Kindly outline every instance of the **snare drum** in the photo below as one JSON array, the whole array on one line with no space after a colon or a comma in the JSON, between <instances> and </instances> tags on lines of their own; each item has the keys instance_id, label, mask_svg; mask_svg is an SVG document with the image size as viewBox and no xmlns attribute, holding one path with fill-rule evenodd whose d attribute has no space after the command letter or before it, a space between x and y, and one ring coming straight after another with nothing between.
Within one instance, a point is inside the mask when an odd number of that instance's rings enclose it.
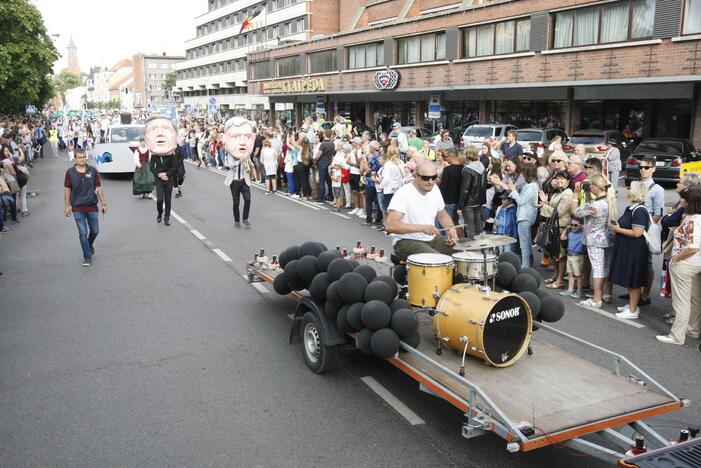
<instances>
[{"instance_id":1,"label":"snare drum","mask_svg":"<svg viewBox=\"0 0 701 468\"><path fill-rule=\"evenodd\" d=\"M465 350L465 341L467 341L467 353L480 359L496 367L506 367L515 363L527 349L532 332L532 316L528 305L519 295L490 292L488 297L475 285L457 284L445 291L436 308L437 312L434 318L434 332L437 340L460 353Z\"/></svg>"},{"instance_id":2,"label":"snare drum","mask_svg":"<svg viewBox=\"0 0 701 468\"><path fill-rule=\"evenodd\" d=\"M440 254L422 253L411 255L407 258L408 300L412 305L420 307L434 308L438 302L442 293L453 284L453 280L454 262L451 256Z\"/></svg>"},{"instance_id":3,"label":"snare drum","mask_svg":"<svg viewBox=\"0 0 701 468\"><path fill-rule=\"evenodd\" d=\"M455 264L455 271L458 282L481 281L494 277L497 272L497 256L491 253L486 253L486 266L485 263L485 257L481 253L465 251L452 254Z\"/></svg>"}]
</instances>

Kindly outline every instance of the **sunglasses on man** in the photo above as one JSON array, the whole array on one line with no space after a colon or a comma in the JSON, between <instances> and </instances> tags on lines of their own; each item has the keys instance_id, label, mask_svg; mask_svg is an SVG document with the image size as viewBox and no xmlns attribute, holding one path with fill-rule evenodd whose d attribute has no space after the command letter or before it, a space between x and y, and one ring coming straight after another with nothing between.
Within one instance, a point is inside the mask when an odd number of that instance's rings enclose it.
<instances>
[{"instance_id":1,"label":"sunglasses on man","mask_svg":"<svg viewBox=\"0 0 701 468\"><path fill-rule=\"evenodd\" d=\"M430 181L434 181L436 180L438 176L436 175L418 175L422 181L426 181L426 182Z\"/></svg>"},{"instance_id":2,"label":"sunglasses on man","mask_svg":"<svg viewBox=\"0 0 701 468\"><path fill-rule=\"evenodd\" d=\"M650 170L654 168L656 166L639 166L639 169L642 170Z\"/></svg>"}]
</instances>

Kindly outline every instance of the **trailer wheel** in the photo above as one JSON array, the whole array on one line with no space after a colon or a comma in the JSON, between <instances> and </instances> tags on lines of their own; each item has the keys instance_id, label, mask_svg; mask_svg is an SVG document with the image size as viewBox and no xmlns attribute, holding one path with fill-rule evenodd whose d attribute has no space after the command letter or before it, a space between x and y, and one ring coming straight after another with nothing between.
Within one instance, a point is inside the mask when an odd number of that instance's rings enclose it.
<instances>
[{"instance_id":1,"label":"trailer wheel","mask_svg":"<svg viewBox=\"0 0 701 468\"><path fill-rule=\"evenodd\" d=\"M303 356L308 367L315 373L320 374L333 369L337 365L339 351L338 346L325 346L322 333L319 322L312 312L306 312L302 318L301 327L301 343Z\"/></svg>"}]
</instances>

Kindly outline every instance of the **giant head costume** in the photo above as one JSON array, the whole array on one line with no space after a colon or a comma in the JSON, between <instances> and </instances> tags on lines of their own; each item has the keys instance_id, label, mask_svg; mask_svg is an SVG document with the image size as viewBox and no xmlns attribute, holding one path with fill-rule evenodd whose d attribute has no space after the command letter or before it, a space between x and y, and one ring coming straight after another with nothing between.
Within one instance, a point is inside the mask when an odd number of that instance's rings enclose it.
<instances>
[{"instance_id":1,"label":"giant head costume","mask_svg":"<svg viewBox=\"0 0 701 468\"><path fill-rule=\"evenodd\" d=\"M154 116L146 120L145 125L145 135L146 145L151 154L157 156L169 156L174 154L177 146L177 130L172 120L162 116Z\"/></svg>"},{"instance_id":2,"label":"giant head costume","mask_svg":"<svg viewBox=\"0 0 701 468\"><path fill-rule=\"evenodd\" d=\"M224 142L227 152L236 160L244 161L248 159L253 150L256 136L256 123L240 117L232 117L226 121L224 128Z\"/></svg>"}]
</instances>

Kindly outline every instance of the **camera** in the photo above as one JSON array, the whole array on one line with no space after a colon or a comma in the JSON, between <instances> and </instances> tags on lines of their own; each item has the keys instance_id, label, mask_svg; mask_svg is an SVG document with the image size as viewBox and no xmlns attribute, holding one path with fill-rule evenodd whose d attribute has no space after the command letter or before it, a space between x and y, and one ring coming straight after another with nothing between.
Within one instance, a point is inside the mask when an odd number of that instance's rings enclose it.
<instances>
[{"instance_id":1,"label":"camera","mask_svg":"<svg viewBox=\"0 0 701 468\"><path fill-rule=\"evenodd\" d=\"M583 191L587 192L591 190L591 183L587 180L582 183L582 187Z\"/></svg>"}]
</instances>

